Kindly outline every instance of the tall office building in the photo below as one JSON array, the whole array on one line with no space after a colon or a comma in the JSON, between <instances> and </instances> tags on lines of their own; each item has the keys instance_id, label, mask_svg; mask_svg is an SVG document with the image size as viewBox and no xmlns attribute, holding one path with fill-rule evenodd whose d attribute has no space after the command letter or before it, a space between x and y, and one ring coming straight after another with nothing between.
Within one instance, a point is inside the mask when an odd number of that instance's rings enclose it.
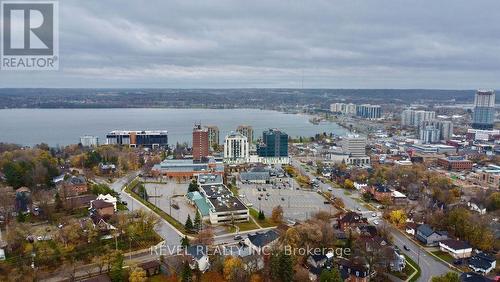
<instances>
[{"instance_id":1,"label":"tall office building","mask_svg":"<svg viewBox=\"0 0 500 282\"><path fill-rule=\"evenodd\" d=\"M358 157L365 156L366 154L366 142L367 142L366 138L355 135L351 135L344 137L341 143L342 148L344 153L350 154L351 156Z\"/></svg>"},{"instance_id":2,"label":"tall office building","mask_svg":"<svg viewBox=\"0 0 500 282\"><path fill-rule=\"evenodd\" d=\"M367 138L356 135L349 135L344 137L341 143L343 153L350 155L347 160L347 164L354 165L360 166L367 165L370 163L370 158L366 154L366 150Z\"/></svg>"},{"instance_id":3,"label":"tall office building","mask_svg":"<svg viewBox=\"0 0 500 282\"><path fill-rule=\"evenodd\" d=\"M81 143L83 147L97 147L99 144L98 137L96 136L85 135L80 137L80 145Z\"/></svg>"},{"instance_id":4,"label":"tall office building","mask_svg":"<svg viewBox=\"0 0 500 282\"><path fill-rule=\"evenodd\" d=\"M493 127L495 115L495 92L492 90L478 90L475 95L473 116L472 127L475 129L491 130Z\"/></svg>"},{"instance_id":5,"label":"tall office building","mask_svg":"<svg viewBox=\"0 0 500 282\"><path fill-rule=\"evenodd\" d=\"M218 145L220 141L219 138L219 129L217 126L213 125L210 125L206 127L208 131L208 135L209 145L210 148L213 148L216 143Z\"/></svg>"},{"instance_id":6,"label":"tall office building","mask_svg":"<svg viewBox=\"0 0 500 282\"><path fill-rule=\"evenodd\" d=\"M435 119L435 112L433 111L415 110L407 109L402 112L401 117L401 125L404 126L409 126L420 127L422 123L423 122L433 120Z\"/></svg>"},{"instance_id":7,"label":"tall office building","mask_svg":"<svg viewBox=\"0 0 500 282\"><path fill-rule=\"evenodd\" d=\"M241 125L237 127L236 132L238 132L247 137L249 143L252 143L254 138L253 133L253 127L249 125Z\"/></svg>"},{"instance_id":8,"label":"tall office building","mask_svg":"<svg viewBox=\"0 0 500 282\"><path fill-rule=\"evenodd\" d=\"M257 145L257 153L259 157L288 157L288 135L285 133L277 129L270 129L263 132L262 142Z\"/></svg>"},{"instance_id":9,"label":"tall office building","mask_svg":"<svg viewBox=\"0 0 500 282\"><path fill-rule=\"evenodd\" d=\"M195 161L199 162L207 159L207 158L209 154L209 136L208 129L206 128L202 128L200 124L195 124L192 135L193 137L193 151L192 149L193 157L193 161Z\"/></svg>"},{"instance_id":10,"label":"tall office building","mask_svg":"<svg viewBox=\"0 0 500 282\"><path fill-rule=\"evenodd\" d=\"M249 158L249 143L247 137L237 132L233 132L225 137L224 148L224 163L239 164L248 162Z\"/></svg>"},{"instance_id":11,"label":"tall office building","mask_svg":"<svg viewBox=\"0 0 500 282\"><path fill-rule=\"evenodd\" d=\"M381 106L379 105L364 104L362 105L357 105L356 108L356 116L367 119L380 119L382 115L382 113Z\"/></svg>"},{"instance_id":12,"label":"tall office building","mask_svg":"<svg viewBox=\"0 0 500 282\"><path fill-rule=\"evenodd\" d=\"M168 131L112 131L106 135L106 144L111 145L127 145L130 147L147 147L151 148L164 147L168 146Z\"/></svg>"}]
</instances>

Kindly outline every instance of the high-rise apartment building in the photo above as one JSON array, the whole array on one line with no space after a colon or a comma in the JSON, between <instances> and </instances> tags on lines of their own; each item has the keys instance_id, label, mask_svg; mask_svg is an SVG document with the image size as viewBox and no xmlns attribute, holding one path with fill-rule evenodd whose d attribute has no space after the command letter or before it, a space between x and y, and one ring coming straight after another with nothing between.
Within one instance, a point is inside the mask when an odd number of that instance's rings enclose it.
<instances>
[{"instance_id":1,"label":"high-rise apartment building","mask_svg":"<svg viewBox=\"0 0 500 282\"><path fill-rule=\"evenodd\" d=\"M217 126L213 125L210 125L206 127L208 131L208 135L209 145L210 148L214 148L215 143L216 144L218 145L220 141L219 133L219 129Z\"/></svg>"},{"instance_id":2,"label":"high-rise apartment building","mask_svg":"<svg viewBox=\"0 0 500 282\"><path fill-rule=\"evenodd\" d=\"M195 124L192 135L193 137L193 148L192 146L193 161L197 161L198 162L206 160L209 155L209 136L208 129L206 128L202 128L201 124Z\"/></svg>"},{"instance_id":3,"label":"high-rise apartment building","mask_svg":"<svg viewBox=\"0 0 500 282\"><path fill-rule=\"evenodd\" d=\"M341 113L345 115L352 115L356 114L356 105L352 103L346 104L348 103L334 103L330 105L330 111L336 113Z\"/></svg>"},{"instance_id":4,"label":"high-rise apartment building","mask_svg":"<svg viewBox=\"0 0 500 282\"><path fill-rule=\"evenodd\" d=\"M238 132L247 137L249 143L252 143L254 138L253 133L253 127L249 125L241 125L237 127L236 132Z\"/></svg>"},{"instance_id":5,"label":"high-rise apartment building","mask_svg":"<svg viewBox=\"0 0 500 282\"><path fill-rule=\"evenodd\" d=\"M435 119L435 112L433 111L415 110L407 109L402 112L401 117L401 125L404 126L409 126L420 127L422 122L433 120Z\"/></svg>"},{"instance_id":6,"label":"high-rise apartment building","mask_svg":"<svg viewBox=\"0 0 500 282\"><path fill-rule=\"evenodd\" d=\"M364 104L362 105L357 105L356 108L356 116L367 119L380 119L382 115L382 113L381 106L379 105Z\"/></svg>"},{"instance_id":7,"label":"high-rise apartment building","mask_svg":"<svg viewBox=\"0 0 500 282\"><path fill-rule=\"evenodd\" d=\"M257 153L259 157L288 157L288 135L285 133L277 129L270 129L263 132L262 142L257 145Z\"/></svg>"},{"instance_id":8,"label":"high-rise apartment building","mask_svg":"<svg viewBox=\"0 0 500 282\"><path fill-rule=\"evenodd\" d=\"M249 158L249 143L247 137L238 132L233 132L225 137L224 148L224 163L239 164L248 162Z\"/></svg>"},{"instance_id":9,"label":"high-rise apartment building","mask_svg":"<svg viewBox=\"0 0 500 282\"><path fill-rule=\"evenodd\" d=\"M475 95L474 104L473 116L472 127L475 129L489 130L493 129L494 120L495 116L495 92L492 90L478 90Z\"/></svg>"},{"instance_id":10,"label":"high-rise apartment building","mask_svg":"<svg viewBox=\"0 0 500 282\"><path fill-rule=\"evenodd\" d=\"M439 142L440 136L440 130L434 125L422 125L419 131L420 135L420 141L424 144L428 144L435 143Z\"/></svg>"}]
</instances>

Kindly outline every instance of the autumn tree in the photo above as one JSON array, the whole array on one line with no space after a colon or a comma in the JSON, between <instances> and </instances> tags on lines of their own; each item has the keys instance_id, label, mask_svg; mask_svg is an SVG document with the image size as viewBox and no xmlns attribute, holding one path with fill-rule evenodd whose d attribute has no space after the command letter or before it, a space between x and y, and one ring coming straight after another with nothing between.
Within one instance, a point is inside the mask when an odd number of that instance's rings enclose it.
<instances>
[{"instance_id":1,"label":"autumn tree","mask_svg":"<svg viewBox=\"0 0 500 282\"><path fill-rule=\"evenodd\" d=\"M223 274L226 281L242 281L246 280L244 272L243 264L242 260L239 257L227 256L224 262Z\"/></svg>"},{"instance_id":2,"label":"autumn tree","mask_svg":"<svg viewBox=\"0 0 500 282\"><path fill-rule=\"evenodd\" d=\"M407 217L405 212L401 209L397 209L399 210L394 210L389 213L389 221L399 227L403 226L406 222Z\"/></svg>"},{"instance_id":3,"label":"autumn tree","mask_svg":"<svg viewBox=\"0 0 500 282\"><path fill-rule=\"evenodd\" d=\"M344 188L349 189L354 189L354 185L353 181L349 179L345 179L344 184Z\"/></svg>"},{"instance_id":4,"label":"autumn tree","mask_svg":"<svg viewBox=\"0 0 500 282\"><path fill-rule=\"evenodd\" d=\"M205 245L212 245L214 241L214 237L213 230L210 228L205 228L199 232L198 233L196 236L195 243Z\"/></svg>"},{"instance_id":5,"label":"autumn tree","mask_svg":"<svg viewBox=\"0 0 500 282\"><path fill-rule=\"evenodd\" d=\"M283 222L283 218L284 212L282 207L280 206L282 205L279 205L274 208L273 207L272 213L272 217L271 215L272 220L276 223L281 223Z\"/></svg>"},{"instance_id":6,"label":"autumn tree","mask_svg":"<svg viewBox=\"0 0 500 282\"><path fill-rule=\"evenodd\" d=\"M145 270L140 267L136 266L134 266L131 270L129 276L129 281L132 282L143 282L147 281L146 272Z\"/></svg>"}]
</instances>

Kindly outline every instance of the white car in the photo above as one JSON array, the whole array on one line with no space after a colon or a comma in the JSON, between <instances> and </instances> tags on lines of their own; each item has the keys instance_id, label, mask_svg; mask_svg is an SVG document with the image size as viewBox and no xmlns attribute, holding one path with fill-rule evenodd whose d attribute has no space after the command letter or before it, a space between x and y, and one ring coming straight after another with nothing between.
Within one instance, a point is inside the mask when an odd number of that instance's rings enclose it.
<instances>
[{"instance_id":1,"label":"white car","mask_svg":"<svg viewBox=\"0 0 500 282\"><path fill-rule=\"evenodd\" d=\"M375 220L372 222L376 225L378 225L380 223L376 220Z\"/></svg>"}]
</instances>

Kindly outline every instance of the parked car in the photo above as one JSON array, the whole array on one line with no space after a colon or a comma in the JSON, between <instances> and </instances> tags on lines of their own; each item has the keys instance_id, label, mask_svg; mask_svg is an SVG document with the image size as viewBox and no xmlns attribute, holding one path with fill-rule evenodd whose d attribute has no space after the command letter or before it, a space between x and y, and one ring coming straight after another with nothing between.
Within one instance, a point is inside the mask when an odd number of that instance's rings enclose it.
<instances>
[{"instance_id":1,"label":"parked car","mask_svg":"<svg viewBox=\"0 0 500 282\"><path fill-rule=\"evenodd\" d=\"M377 225L380 223L376 220L372 222L376 225Z\"/></svg>"},{"instance_id":2,"label":"parked car","mask_svg":"<svg viewBox=\"0 0 500 282\"><path fill-rule=\"evenodd\" d=\"M234 235L234 240L242 240L242 236L240 235L236 235L235 237Z\"/></svg>"}]
</instances>

